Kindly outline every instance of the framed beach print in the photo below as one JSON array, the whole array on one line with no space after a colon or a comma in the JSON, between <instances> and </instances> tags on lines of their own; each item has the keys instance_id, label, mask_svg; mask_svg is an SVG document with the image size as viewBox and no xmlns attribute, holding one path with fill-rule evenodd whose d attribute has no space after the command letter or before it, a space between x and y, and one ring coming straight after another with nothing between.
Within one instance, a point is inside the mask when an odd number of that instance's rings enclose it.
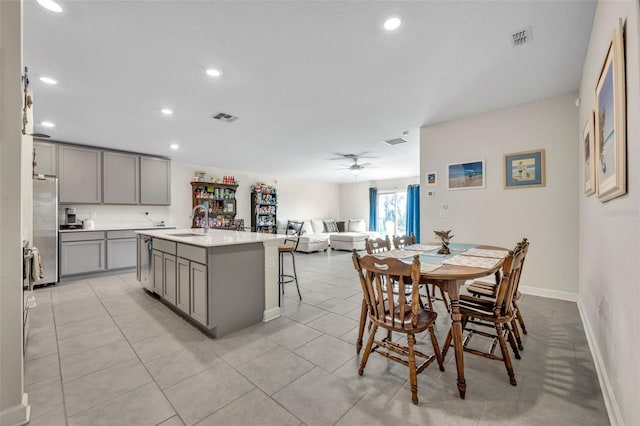
<instances>
[{"instance_id":1,"label":"framed beach print","mask_svg":"<svg viewBox=\"0 0 640 426\"><path fill-rule=\"evenodd\" d=\"M437 173L435 172L430 172L426 173L426 181L427 185L436 185L437 183Z\"/></svg>"},{"instance_id":2,"label":"framed beach print","mask_svg":"<svg viewBox=\"0 0 640 426\"><path fill-rule=\"evenodd\" d=\"M485 160L479 160L477 161L473 161L461 163L448 164L447 168L448 174L448 190L474 189L485 188Z\"/></svg>"},{"instance_id":3,"label":"framed beach print","mask_svg":"<svg viewBox=\"0 0 640 426\"><path fill-rule=\"evenodd\" d=\"M626 136L625 85L625 65L622 21L614 31L596 88L595 99L596 110L595 115L595 130L596 188L599 200L603 202L610 200L626 193Z\"/></svg>"},{"instance_id":4,"label":"framed beach print","mask_svg":"<svg viewBox=\"0 0 640 426\"><path fill-rule=\"evenodd\" d=\"M584 189L584 193L588 196L596 192L596 179L595 175L596 171L595 164L595 156L594 149L595 145L594 136L594 125L593 112L591 112L588 119L583 132L583 147L582 151L583 155L583 164L584 170L583 175Z\"/></svg>"},{"instance_id":5,"label":"framed beach print","mask_svg":"<svg viewBox=\"0 0 640 426\"><path fill-rule=\"evenodd\" d=\"M538 187L544 187L546 183L545 162L545 149L509 154L504 154L504 188L508 189Z\"/></svg>"}]
</instances>

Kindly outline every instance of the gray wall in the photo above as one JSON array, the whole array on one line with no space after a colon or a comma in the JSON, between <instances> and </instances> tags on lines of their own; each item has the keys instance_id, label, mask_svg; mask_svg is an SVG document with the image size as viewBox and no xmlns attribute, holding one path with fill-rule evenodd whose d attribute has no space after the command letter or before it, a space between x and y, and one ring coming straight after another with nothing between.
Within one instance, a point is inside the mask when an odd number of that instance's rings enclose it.
<instances>
[{"instance_id":1,"label":"gray wall","mask_svg":"<svg viewBox=\"0 0 640 426\"><path fill-rule=\"evenodd\" d=\"M433 230L453 230L454 242L483 243L512 248L523 236L529 238L531 244L521 285L527 292L552 297L575 300L577 291L577 196L578 131L577 110L574 103L577 95L572 93L494 112L422 128L421 133L421 182L426 182L426 172L437 171L439 183L434 187L421 186L421 241L433 240ZM546 187L511 189L503 189L503 154L534 150L546 149ZM447 190L447 164L483 159L486 163L486 189ZM435 197L426 198L426 188L435 190ZM442 210L448 212L449 217L441 217Z\"/></svg>"},{"instance_id":2,"label":"gray wall","mask_svg":"<svg viewBox=\"0 0 640 426\"><path fill-rule=\"evenodd\" d=\"M598 201L596 196L584 197L581 186L577 191L579 199L579 303L603 388L603 392L614 424L640 425L640 405L637 398L640 393L640 371L637 367L637 354L640 347L640 321L637 310L640 293L640 198L638 194L640 174L640 110L638 1L600 1L597 6L590 42L583 69L580 91L579 127L581 132L588 116L595 108L595 89L612 34L620 18L626 19L626 54L628 194L603 204ZM582 183L582 165L578 171Z\"/></svg>"}]
</instances>

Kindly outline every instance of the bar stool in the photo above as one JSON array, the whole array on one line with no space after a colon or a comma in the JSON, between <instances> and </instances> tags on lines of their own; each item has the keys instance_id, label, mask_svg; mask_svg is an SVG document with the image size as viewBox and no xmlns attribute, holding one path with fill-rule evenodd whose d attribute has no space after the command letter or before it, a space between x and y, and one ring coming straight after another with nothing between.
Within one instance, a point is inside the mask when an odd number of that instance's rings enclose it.
<instances>
[{"instance_id":1,"label":"bar stool","mask_svg":"<svg viewBox=\"0 0 640 426\"><path fill-rule=\"evenodd\" d=\"M284 284L295 281L297 290L300 300L302 299L299 287L295 263L295 256L294 254L297 249L299 242L299 238L301 234L303 223L302 221L295 221L289 220L285 231L288 238L284 239L284 244L279 245L279 284L282 290L282 294L284 294ZM293 275L288 274L284 274L284 254L291 253L293 271ZM280 294L279 296L279 306L280 304Z\"/></svg>"}]
</instances>

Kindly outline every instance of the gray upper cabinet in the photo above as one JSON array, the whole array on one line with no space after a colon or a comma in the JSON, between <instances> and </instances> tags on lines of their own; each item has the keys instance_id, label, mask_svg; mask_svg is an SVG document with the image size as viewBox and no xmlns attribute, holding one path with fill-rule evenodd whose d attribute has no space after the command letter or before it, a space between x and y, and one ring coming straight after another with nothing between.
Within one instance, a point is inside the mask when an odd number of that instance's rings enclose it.
<instances>
[{"instance_id":1,"label":"gray upper cabinet","mask_svg":"<svg viewBox=\"0 0 640 426\"><path fill-rule=\"evenodd\" d=\"M139 155L105 151L103 153L103 200L105 204L139 204L140 200L139 193L139 181L140 177L139 168Z\"/></svg>"},{"instance_id":2,"label":"gray upper cabinet","mask_svg":"<svg viewBox=\"0 0 640 426\"><path fill-rule=\"evenodd\" d=\"M52 143L37 141L33 141L36 165L34 167L33 174L41 174L47 176L58 176L57 169L57 145Z\"/></svg>"},{"instance_id":3,"label":"gray upper cabinet","mask_svg":"<svg viewBox=\"0 0 640 426\"><path fill-rule=\"evenodd\" d=\"M76 203L97 204L102 202L102 165L101 156L102 152L98 150L67 145L60 145L58 150L59 158L59 198L61 203Z\"/></svg>"},{"instance_id":4,"label":"gray upper cabinet","mask_svg":"<svg viewBox=\"0 0 640 426\"><path fill-rule=\"evenodd\" d=\"M158 205L171 205L171 189L170 160L152 157L140 156L140 200L141 204Z\"/></svg>"}]
</instances>

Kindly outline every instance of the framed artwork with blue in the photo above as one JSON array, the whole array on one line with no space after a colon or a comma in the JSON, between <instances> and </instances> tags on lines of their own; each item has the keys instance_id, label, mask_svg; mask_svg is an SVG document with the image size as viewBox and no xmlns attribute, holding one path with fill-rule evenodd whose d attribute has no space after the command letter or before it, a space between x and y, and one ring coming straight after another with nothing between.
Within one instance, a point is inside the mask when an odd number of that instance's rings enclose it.
<instances>
[{"instance_id":1,"label":"framed artwork with blue","mask_svg":"<svg viewBox=\"0 0 640 426\"><path fill-rule=\"evenodd\" d=\"M448 186L448 190L475 189L485 188L485 160L479 160L459 163L448 164L447 168L448 174L447 178Z\"/></svg>"},{"instance_id":2,"label":"framed artwork with blue","mask_svg":"<svg viewBox=\"0 0 640 426\"><path fill-rule=\"evenodd\" d=\"M510 189L520 188L543 187L546 185L545 158L545 149L508 154L504 154L504 189Z\"/></svg>"},{"instance_id":3,"label":"framed artwork with blue","mask_svg":"<svg viewBox=\"0 0 640 426\"><path fill-rule=\"evenodd\" d=\"M625 70L623 25L621 21L613 33L596 88L595 95L596 110L595 115L595 123L596 189L599 201L604 202L622 195L626 193L626 111Z\"/></svg>"}]
</instances>

